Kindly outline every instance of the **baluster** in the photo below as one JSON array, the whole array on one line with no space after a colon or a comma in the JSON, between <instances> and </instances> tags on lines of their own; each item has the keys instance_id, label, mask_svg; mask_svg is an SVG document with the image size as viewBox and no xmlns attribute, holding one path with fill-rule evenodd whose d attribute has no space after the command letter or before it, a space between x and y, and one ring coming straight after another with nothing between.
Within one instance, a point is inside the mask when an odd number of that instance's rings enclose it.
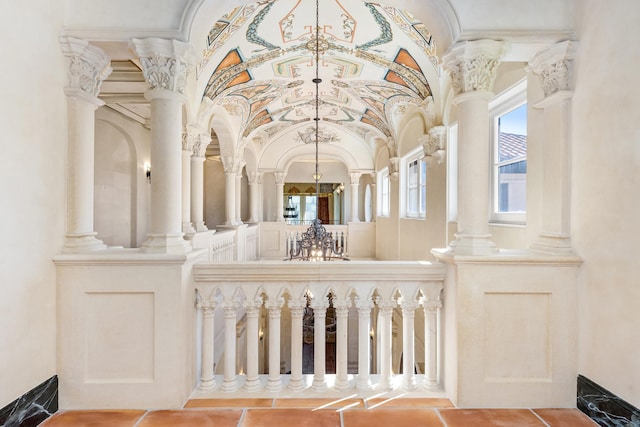
<instances>
[{"instance_id":1,"label":"baluster","mask_svg":"<svg viewBox=\"0 0 640 427\"><path fill-rule=\"evenodd\" d=\"M424 301L425 333L425 366L424 387L432 389L438 387L437 361L437 329L438 331L437 318L438 312L442 307L442 302L439 300L430 300Z\"/></svg>"},{"instance_id":2,"label":"baluster","mask_svg":"<svg viewBox=\"0 0 640 427\"><path fill-rule=\"evenodd\" d=\"M282 387L282 383L280 369L280 341L281 309L284 303L283 298L276 298L267 300L265 305L268 310L269 316L269 367L268 380L266 390L273 392L280 391Z\"/></svg>"},{"instance_id":3,"label":"baluster","mask_svg":"<svg viewBox=\"0 0 640 427\"><path fill-rule=\"evenodd\" d=\"M380 328L379 345L381 350L380 377L378 388L382 390L389 390L392 388L391 377L392 372L391 368L392 344L392 316L393 310L396 305L395 300L386 301L382 301L379 296L376 301L379 309L379 320Z\"/></svg>"},{"instance_id":4,"label":"baluster","mask_svg":"<svg viewBox=\"0 0 640 427\"><path fill-rule=\"evenodd\" d=\"M201 367L201 379L199 388L203 390L210 389L215 387L214 367L214 310L216 306L215 302L209 301L199 301L196 306L201 310L202 316L202 346L201 350L202 354Z\"/></svg>"},{"instance_id":5,"label":"baluster","mask_svg":"<svg viewBox=\"0 0 640 427\"><path fill-rule=\"evenodd\" d=\"M224 376L222 387L222 391L229 392L236 391L238 387L236 371L236 346L237 342L236 337L236 323L237 319L236 311L238 307L238 303L235 301L230 301L223 304L225 323L225 349L224 353L225 357Z\"/></svg>"},{"instance_id":6,"label":"baluster","mask_svg":"<svg viewBox=\"0 0 640 427\"><path fill-rule=\"evenodd\" d=\"M371 300L367 299L362 302L358 297L356 301L356 306L358 310L358 317L359 321L358 332L359 336L358 341L358 369L357 388L361 390L367 390L371 388L370 377L370 339L371 311L373 304Z\"/></svg>"},{"instance_id":7,"label":"baluster","mask_svg":"<svg viewBox=\"0 0 640 427\"><path fill-rule=\"evenodd\" d=\"M326 342L326 313L329 303L322 295L321 297L312 300L311 307L314 311L314 378L312 384L312 389L319 391L326 390L327 386L326 382L325 373L326 369L325 364Z\"/></svg>"},{"instance_id":8,"label":"baluster","mask_svg":"<svg viewBox=\"0 0 640 427\"><path fill-rule=\"evenodd\" d=\"M344 390L349 387L348 376L348 317L349 309L351 306L351 299L342 300L338 300L334 298L333 302L336 313L337 320L336 341L337 345L336 364L336 378L335 387L339 390Z\"/></svg>"},{"instance_id":9,"label":"baluster","mask_svg":"<svg viewBox=\"0 0 640 427\"><path fill-rule=\"evenodd\" d=\"M418 301L410 300L408 301L402 301L400 305L402 309L403 319L403 377L402 382L404 390L413 390L416 388L415 367L415 321L415 311L419 305Z\"/></svg>"},{"instance_id":10,"label":"baluster","mask_svg":"<svg viewBox=\"0 0 640 427\"><path fill-rule=\"evenodd\" d=\"M244 306L247 317L247 363L246 380L244 388L247 391L257 391L260 386L260 381L258 375L259 353L259 315L262 302L261 298L257 298L253 301L248 300L244 302Z\"/></svg>"},{"instance_id":11,"label":"baluster","mask_svg":"<svg viewBox=\"0 0 640 427\"><path fill-rule=\"evenodd\" d=\"M291 373L288 388L297 391L302 390L304 386L302 375L303 351L303 316L306 305L306 298L296 300L292 299L288 302L291 314Z\"/></svg>"}]
</instances>

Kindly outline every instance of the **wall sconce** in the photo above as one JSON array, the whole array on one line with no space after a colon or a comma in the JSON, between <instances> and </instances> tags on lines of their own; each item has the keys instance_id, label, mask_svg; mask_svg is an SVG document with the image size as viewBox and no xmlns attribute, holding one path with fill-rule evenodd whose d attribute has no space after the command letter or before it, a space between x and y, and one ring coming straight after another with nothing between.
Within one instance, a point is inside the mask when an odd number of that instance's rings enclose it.
<instances>
[{"instance_id":1,"label":"wall sconce","mask_svg":"<svg viewBox=\"0 0 640 427\"><path fill-rule=\"evenodd\" d=\"M343 183L341 183L339 187L340 191L344 191L344 187L345 188Z\"/></svg>"},{"instance_id":2,"label":"wall sconce","mask_svg":"<svg viewBox=\"0 0 640 427\"><path fill-rule=\"evenodd\" d=\"M314 181L318 181L322 178L322 174L315 174L315 172L312 176L312 177Z\"/></svg>"},{"instance_id":3,"label":"wall sconce","mask_svg":"<svg viewBox=\"0 0 640 427\"><path fill-rule=\"evenodd\" d=\"M145 164L145 175L148 182L149 183L151 183L151 168L149 163Z\"/></svg>"}]
</instances>

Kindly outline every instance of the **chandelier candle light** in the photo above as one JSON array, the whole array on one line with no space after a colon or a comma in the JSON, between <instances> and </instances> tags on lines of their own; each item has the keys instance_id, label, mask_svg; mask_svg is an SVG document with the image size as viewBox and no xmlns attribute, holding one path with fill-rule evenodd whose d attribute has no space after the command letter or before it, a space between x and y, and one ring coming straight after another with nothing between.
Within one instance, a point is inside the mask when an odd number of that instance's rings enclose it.
<instances>
[{"instance_id":1,"label":"chandelier candle light","mask_svg":"<svg viewBox=\"0 0 640 427\"><path fill-rule=\"evenodd\" d=\"M315 171L314 178L316 186L316 217L307 231L302 233L290 233L287 237L286 247L288 256L287 260L318 261L326 261L334 259L348 260L346 250L346 244L343 232L334 239L332 231L328 233L318 217L319 183L320 176L319 169L319 124L320 120L319 113L319 84L323 81L319 76L320 46L319 1L316 1L315 47L314 51L315 61L315 77L312 81L315 85Z\"/></svg>"}]
</instances>

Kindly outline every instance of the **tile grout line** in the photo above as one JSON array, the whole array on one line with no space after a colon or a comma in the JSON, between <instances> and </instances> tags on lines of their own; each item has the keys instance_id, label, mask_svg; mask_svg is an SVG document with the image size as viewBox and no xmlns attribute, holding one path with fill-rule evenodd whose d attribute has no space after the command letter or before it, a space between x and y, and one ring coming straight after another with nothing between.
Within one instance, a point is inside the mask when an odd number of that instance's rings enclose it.
<instances>
[{"instance_id":1,"label":"tile grout line","mask_svg":"<svg viewBox=\"0 0 640 427\"><path fill-rule=\"evenodd\" d=\"M536 413L533 409L529 408L529 411L535 416L543 423L545 427L551 427L541 416Z\"/></svg>"}]
</instances>

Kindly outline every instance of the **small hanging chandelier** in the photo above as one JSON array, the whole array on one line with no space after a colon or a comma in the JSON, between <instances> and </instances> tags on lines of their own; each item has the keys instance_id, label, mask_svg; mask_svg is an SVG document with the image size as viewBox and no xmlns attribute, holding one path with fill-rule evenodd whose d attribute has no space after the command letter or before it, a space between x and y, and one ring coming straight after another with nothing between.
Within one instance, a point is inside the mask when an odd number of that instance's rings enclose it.
<instances>
[{"instance_id":1,"label":"small hanging chandelier","mask_svg":"<svg viewBox=\"0 0 640 427\"><path fill-rule=\"evenodd\" d=\"M319 186L319 180L321 176L319 172L319 124L320 120L319 113L320 100L319 95L319 84L323 81L319 76L320 51L326 51L326 46L320 44L319 7L319 0L316 0L316 14L315 37L309 42L314 49L315 63L315 77L312 81L315 85L315 172L313 176L316 187L316 217L306 232L291 234L287 237L287 260L318 261L327 261L335 259L348 260L346 250L346 243L344 233L336 234L335 239L332 232L327 232L318 216Z\"/></svg>"}]
</instances>

